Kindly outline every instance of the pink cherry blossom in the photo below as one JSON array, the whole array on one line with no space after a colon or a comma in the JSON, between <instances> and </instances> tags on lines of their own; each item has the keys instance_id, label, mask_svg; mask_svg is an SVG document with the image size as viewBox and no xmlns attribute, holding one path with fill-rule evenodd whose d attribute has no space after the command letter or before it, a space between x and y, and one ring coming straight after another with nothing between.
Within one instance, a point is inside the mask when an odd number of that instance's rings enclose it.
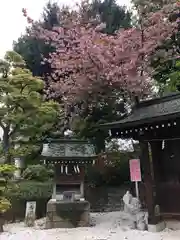
<instances>
[{"instance_id":1,"label":"pink cherry blossom","mask_svg":"<svg viewBox=\"0 0 180 240\"><path fill-rule=\"evenodd\" d=\"M66 11L61 16L61 20L62 26L55 28L51 31L44 29L38 24L33 25L33 21L29 21L32 25L31 34L36 37L42 39L47 43L55 47L55 52L51 53L48 59L43 60L50 63L54 73L49 78L49 82L47 94L57 93L55 95L63 96L70 101L76 101L86 99L86 98L110 93L113 91L122 91L130 96L134 95L143 96L150 93L152 84L152 70L150 67L150 58L158 46L165 40L171 37L177 30L178 22L171 22L169 19L170 14L178 12L179 6L173 1L169 0L169 5L165 5L161 10L154 13L149 14L148 18L144 19L143 25L141 27L134 27L127 30L120 30L113 36L101 33L100 28L105 27L104 24L94 20L85 21L84 16L87 14L82 13ZM26 10L24 15L27 17Z\"/></svg>"}]
</instances>

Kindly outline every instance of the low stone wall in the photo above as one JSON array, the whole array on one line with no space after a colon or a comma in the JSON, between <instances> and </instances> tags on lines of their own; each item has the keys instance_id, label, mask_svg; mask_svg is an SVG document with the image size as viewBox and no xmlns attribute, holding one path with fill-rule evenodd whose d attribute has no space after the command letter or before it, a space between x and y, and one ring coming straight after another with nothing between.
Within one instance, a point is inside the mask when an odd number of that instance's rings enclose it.
<instances>
[{"instance_id":1,"label":"low stone wall","mask_svg":"<svg viewBox=\"0 0 180 240\"><path fill-rule=\"evenodd\" d=\"M46 229L57 228L65 228L84 227L89 226L90 222L90 206L89 202L85 201L71 202L58 202L51 200L50 200L47 205L46 227Z\"/></svg>"}]
</instances>

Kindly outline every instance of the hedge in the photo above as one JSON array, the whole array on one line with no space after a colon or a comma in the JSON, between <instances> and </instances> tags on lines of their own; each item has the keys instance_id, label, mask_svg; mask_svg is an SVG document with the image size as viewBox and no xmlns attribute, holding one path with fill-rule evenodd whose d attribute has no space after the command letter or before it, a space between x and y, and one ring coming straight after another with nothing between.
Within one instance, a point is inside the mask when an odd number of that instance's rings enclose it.
<instances>
[{"instance_id":1,"label":"hedge","mask_svg":"<svg viewBox=\"0 0 180 240\"><path fill-rule=\"evenodd\" d=\"M49 199L51 198L52 192L53 187L52 182L46 182L26 181L22 181L18 183L17 182L18 188L15 190L12 189L5 192L5 196L11 201L12 205L11 209L5 214L5 220L10 221L23 220L25 216L26 202L29 201L36 201L36 217L39 218L44 217L46 214L46 205Z\"/></svg>"}]
</instances>

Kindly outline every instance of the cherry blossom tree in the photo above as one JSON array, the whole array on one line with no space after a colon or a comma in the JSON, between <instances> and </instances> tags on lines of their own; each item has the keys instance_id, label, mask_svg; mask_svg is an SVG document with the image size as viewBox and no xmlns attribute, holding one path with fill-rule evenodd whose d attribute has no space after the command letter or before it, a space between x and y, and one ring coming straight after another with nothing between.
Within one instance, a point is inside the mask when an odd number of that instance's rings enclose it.
<instances>
[{"instance_id":1,"label":"cherry blossom tree","mask_svg":"<svg viewBox=\"0 0 180 240\"><path fill-rule=\"evenodd\" d=\"M175 64L179 62L179 55L180 51L179 44L180 22L178 22L178 29L172 34L171 38L164 39L157 47L152 55L151 60L151 65L153 68L152 75L156 85L156 93L159 95L163 94L166 91L172 91L177 90L178 85L177 81L171 80L171 73L177 71L177 64ZM170 18L172 21L177 19L177 11L174 12L172 6L170 9L168 4L170 0L154 0L150 1L146 0L132 0L136 13L136 17L143 30L144 20L148 19L149 13L158 11L164 7L168 8L168 12L171 8ZM179 2L176 3L179 4Z\"/></svg>"},{"instance_id":2,"label":"cherry blossom tree","mask_svg":"<svg viewBox=\"0 0 180 240\"><path fill-rule=\"evenodd\" d=\"M178 14L179 6L174 0L170 0L168 4L164 5L162 9L148 14L148 17L136 27L126 30L117 31L115 36L109 36L100 32L106 25L98 21L98 17L95 19L88 19L86 10L80 11L71 11L65 8L61 18L62 27L55 27L52 31L42 29L40 26L32 29L32 33L57 49L51 54L48 59L44 59L44 62L48 61L53 69L53 73L49 78L49 86L45 93L51 97L63 96L67 100L71 102L85 100L91 98L91 100L103 95L110 96L115 91L130 96L137 95L141 97L150 93L152 84L151 76L152 72L149 62L151 56L158 46L165 40L171 37L174 32L177 31L177 21L171 21L169 16L173 13ZM33 25L33 21L23 9L24 14L27 18L28 22ZM80 10L84 9L81 6Z\"/></svg>"}]
</instances>

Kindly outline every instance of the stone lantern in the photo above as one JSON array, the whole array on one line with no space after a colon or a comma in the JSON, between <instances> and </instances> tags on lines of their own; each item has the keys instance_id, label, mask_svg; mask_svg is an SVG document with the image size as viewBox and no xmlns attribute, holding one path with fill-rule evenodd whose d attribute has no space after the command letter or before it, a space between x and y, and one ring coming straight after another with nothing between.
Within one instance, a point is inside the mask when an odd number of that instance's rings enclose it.
<instances>
[{"instance_id":1,"label":"stone lantern","mask_svg":"<svg viewBox=\"0 0 180 240\"><path fill-rule=\"evenodd\" d=\"M85 200L84 195L84 186L85 166L89 164L93 164L96 158L94 146L87 141L81 140L76 139L71 136L65 136L64 138L54 139L50 139L43 145L43 149L41 154L45 164L53 164L55 171L53 191L52 197L49 201L47 205L46 228L62 228L84 226L89 226L90 206L89 202Z\"/></svg>"}]
</instances>

